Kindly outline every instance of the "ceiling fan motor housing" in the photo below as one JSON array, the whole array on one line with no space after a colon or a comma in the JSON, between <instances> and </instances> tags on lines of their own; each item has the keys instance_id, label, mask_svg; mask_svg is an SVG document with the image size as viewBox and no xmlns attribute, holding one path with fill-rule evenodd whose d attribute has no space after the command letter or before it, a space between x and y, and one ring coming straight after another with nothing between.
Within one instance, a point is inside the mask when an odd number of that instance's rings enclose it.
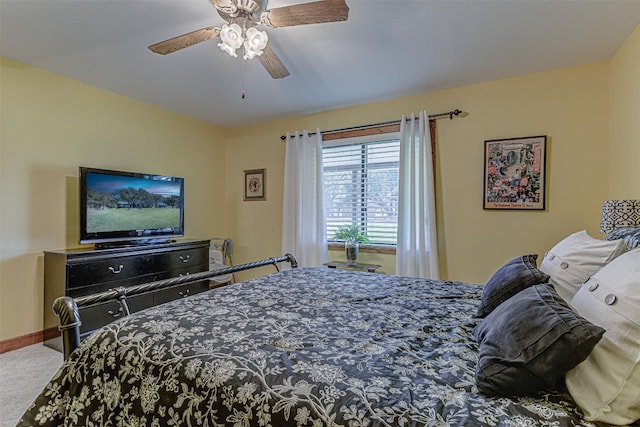
<instances>
[{"instance_id":1,"label":"ceiling fan motor housing","mask_svg":"<svg viewBox=\"0 0 640 427\"><path fill-rule=\"evenodd\" d=\"M265 10L267 4L267 0L233 0L232 3L235 7L227 8L218 8L218 12L222 18L228 21L234 18L241 17L239 16L245 17L255 23L258 23L260 14Z\"/></svg>"}]
</instances>

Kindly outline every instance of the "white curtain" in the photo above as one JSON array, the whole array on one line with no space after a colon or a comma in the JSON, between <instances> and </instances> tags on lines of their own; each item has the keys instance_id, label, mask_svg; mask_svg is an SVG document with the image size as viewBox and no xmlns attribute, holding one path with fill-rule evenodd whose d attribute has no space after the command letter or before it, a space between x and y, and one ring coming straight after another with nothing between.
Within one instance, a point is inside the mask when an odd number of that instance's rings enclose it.
<instances>
[{"instance_id":1,"label":"white curtain","mask_svg":"<svg viewBox=\"0 0 640 427\"><path fill-rule=\"evenodd\" d=\"M398 205L398 227L396 257L396 274L406 276L439 279L435 214L435 199L431 142L428 115L426 111L422 111L417 118L413 113L408 121L403 115L400 128L399 196Z\"/></svg>"},{"instance_id":2,"label":"white curtain","mask_svg":"<svg viewBox=\"0 0 640 427\"><path fill-rule=\"evenodd\" d=\"M309 131L297 132L293 135L288 133L286 139L286 150L284 182L282 237L282 247L283 253L291 253L296 257L300 266L320 266L328 260L325 221L323 207L323 194L322 137L318 128L314 135L309 135Z\"/></svg>"}]
</instances>

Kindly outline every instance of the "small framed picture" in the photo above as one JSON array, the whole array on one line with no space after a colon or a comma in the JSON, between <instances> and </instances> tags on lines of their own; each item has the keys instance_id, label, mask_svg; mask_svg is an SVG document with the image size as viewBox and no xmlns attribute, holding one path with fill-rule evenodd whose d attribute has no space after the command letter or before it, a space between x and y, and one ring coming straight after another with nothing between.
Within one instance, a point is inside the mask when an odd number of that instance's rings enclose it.
<instances>
[{"instance_id":1,"label":"small framed picture","mask_svg":"<svg viewBox=\"0 0 640 427\"><path fill-rule=\"evenodd\" d=\"M484 192L483 209L514 210L545 210L546 142L546 136L536 136L507 139L489 140L485 141L484 164Z\"/></svg>"},{"instance_id":2,"label":"small framed picture","mask_svg":"<svg viewBox=\"0 0 640 427\"><path fill-rule=\"evenodd\" d=\"M244 170L244 201L262 201L266 200L266 169L255 169L251 170Z\"/></svg>"}]
</instances>

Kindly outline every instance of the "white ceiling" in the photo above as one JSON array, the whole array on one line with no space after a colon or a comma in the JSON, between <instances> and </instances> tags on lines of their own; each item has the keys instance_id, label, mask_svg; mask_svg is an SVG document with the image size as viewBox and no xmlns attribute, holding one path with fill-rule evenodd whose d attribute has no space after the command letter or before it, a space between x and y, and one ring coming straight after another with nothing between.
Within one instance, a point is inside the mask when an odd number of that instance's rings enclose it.
<instances>
[{"instance_id":1,"label":"white ceiling","mask_svg":"<svg viewBox=\"0 0 640 427\"><path fill-rule=\"evenodd\" d=\"M207 26L220 26L224 22L208 0L0 0L0 54L4 56L225 128L230 128L276 119L443 89L579 64L607 60L640 22L640 0L346 0L350 10L348 21L344 22L269 29L270 43L292 75L283 79L273 80L256 60L233 59L218 49L215 39L163 56L147 50L148 45ZM270 0L268 7L273 8L304 2L308 0ZM241 100L244 79L246 98Z\"/></svg>"}]
</instances>

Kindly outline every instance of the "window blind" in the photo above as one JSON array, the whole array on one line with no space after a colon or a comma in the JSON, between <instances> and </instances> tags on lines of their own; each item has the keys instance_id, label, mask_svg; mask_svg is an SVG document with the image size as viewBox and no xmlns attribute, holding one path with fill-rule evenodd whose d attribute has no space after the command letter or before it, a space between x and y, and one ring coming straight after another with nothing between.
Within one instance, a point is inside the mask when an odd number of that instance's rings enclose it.
<instances>
[{"instance_id":1,"label":"window blind","mask_svg":"<svg viewBox=\"0 0 640 427\"><path fill-rule=\"evenodd\" d=\"M394 132L390 134L382 134L328 141L324 143L323 153L325 214L327 230L327 237L330 241L339 227L354 224L359 226L367 234L372 244L395 244L397 228L398 182L399 154L399 134Z\"/></svg>"}]
</instances>

